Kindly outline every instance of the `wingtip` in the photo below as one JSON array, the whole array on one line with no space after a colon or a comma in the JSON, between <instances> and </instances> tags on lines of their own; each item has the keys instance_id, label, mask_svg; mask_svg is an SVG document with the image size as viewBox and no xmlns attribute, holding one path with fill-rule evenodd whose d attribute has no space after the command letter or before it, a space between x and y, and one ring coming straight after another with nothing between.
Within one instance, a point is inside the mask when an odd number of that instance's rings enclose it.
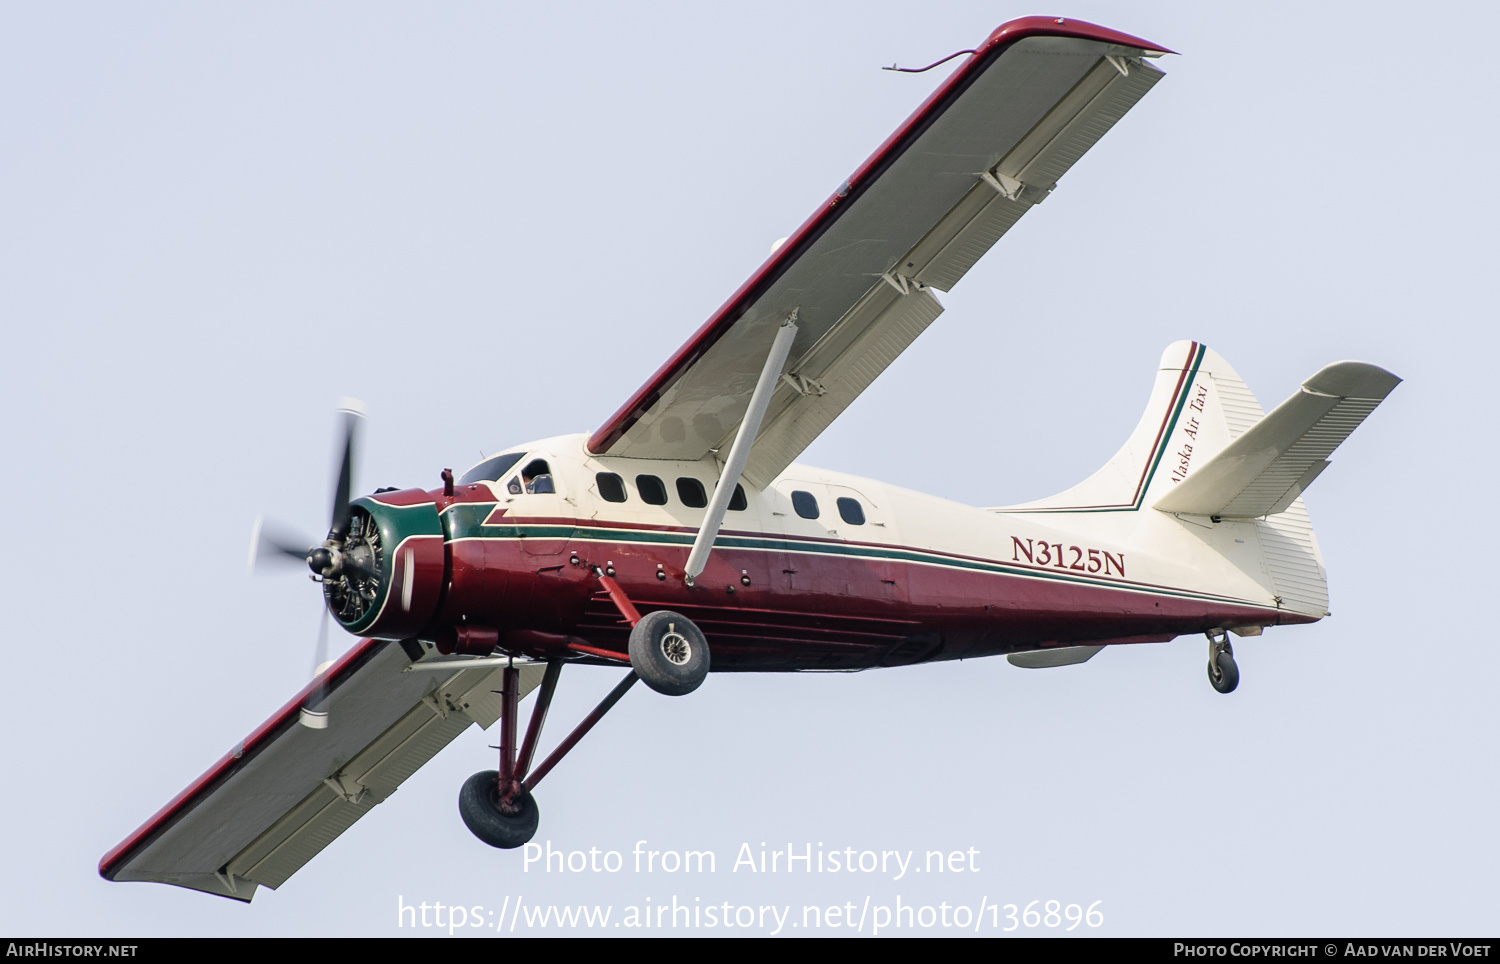
<instances>
[{"instance_id":1,"label":"wingtip","mask_svg":"<svg viewBox=\"0 0 1500 964\"><path fill-rule=\"evenodd\" d=\"M984 47L1021 36L1038 34L1080 38L1131 47L1152 53L1177 55L1178 52L1142 38L1078 19L1065 17L1031 16L1010 21L995 29L987 39Z\"/></svg>"},{"instance_id":2,"label":"wingtip","mask_svg":"<svg viewBox=\"0 0 1500 964\"><path fill-rule=\"evenodd\" d=\"M1303 383L1303 389L1320 394L1348 398L1385 399L1403 379L1386 370L1370 363L1355 361L1340 361L1326 366Z\"/></svg>"}]
</instances>

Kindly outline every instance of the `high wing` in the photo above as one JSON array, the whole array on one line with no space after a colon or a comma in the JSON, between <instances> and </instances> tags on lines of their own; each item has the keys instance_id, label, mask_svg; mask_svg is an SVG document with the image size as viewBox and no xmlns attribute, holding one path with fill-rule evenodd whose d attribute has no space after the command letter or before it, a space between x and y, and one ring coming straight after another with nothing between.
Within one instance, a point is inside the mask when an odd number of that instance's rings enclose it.
<instances>
[{"instance_id":1,"label":"high wing","mask_svg":"<svg viewBox=\"0 0 1500 964\"><path fill-rule=\"evenodd\" d=\"M108 880L165 882L249 902L260 884L275 889L472 724L488 728L500 715L503 666L466 660L440 661L428 650L414 666L410 653L395 641L365 639L101 860L98 872ZM327 703L331 724L325 729L311 729L297 724L303 702L325 676L331 688ZM545 668L534 664L520 667L519 698L539 685Z\"/></svg>"},{"instance_id":2,"label":"high wing","mask_svg":"<svg viewBox=\"0 0 1500 964\"><path fill-rule=\"evenodd\" d=\"M694 461L733 442L778 330L790 316L797 332L742 474L764 487L801 453L943 310L931 289L947 292L1028 209L1045 198L1059 179L1163 74L1142 59L1171 51L1138 38L1078 21L1033 16L1003 25L845 182L589 441L588 449L597 455Z\"/></svg>"}]
</instances>

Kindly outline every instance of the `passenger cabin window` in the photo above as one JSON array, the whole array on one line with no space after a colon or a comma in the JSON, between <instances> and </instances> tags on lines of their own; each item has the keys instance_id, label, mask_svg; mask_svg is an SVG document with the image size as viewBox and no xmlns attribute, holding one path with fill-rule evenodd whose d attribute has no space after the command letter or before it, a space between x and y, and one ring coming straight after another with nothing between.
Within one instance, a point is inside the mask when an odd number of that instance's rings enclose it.
<instances>
[{"instance_id":1,"label":"passenger cabin window","mask_svg":"<svg viewBox=\"0 0 1500 964\"><path fill-rule=\"evenodd\" d=\"M652 505L663 505L667 503L667 492L661 479L651 475L638 475L635 480L638 491L643 501Z\"/></svg>"},{"instance_id":2,"label":"passenger cabin window","mask_svg":"<svg viewBox=\"0 0 1500 964\"><path fill-rule=\"evenodd\" d=\"M495 456L487 459L476 465L466 472L459 480L459 484L466 484L482 481L497 481L523 457L524 453L510 453Z\"/></svg>"},{"instance_id":3,"label":"passenger cabin window","mask_svg":"<svg viewBox=\"0 0 1500 964\"><path fill-rule=\"evenodd\" d=\"M600 495L605 501L613 503L622 503L627 501L627 494L623 480L618 474L602 472L596 474L596 484Z\"/></svg>"},{"instance_id":4,"label":"passenger cabin window","mask_svg":"<svg viewBox=\"0 0 1500 964\"><path fill-rule=\"evenodd\" d=\"M796 490L791 493L793 506L798 516L809 520L819 518L820 513L816 498L812 493L801 490Z\"/></svg>"},{"instance_id":5,"label":"passenger cabin window","mask_svg":"<svg viewBox=\"0 0 1500 964\"><path fill-rule=\"evenodd\" d=\"M556 490L550 468L545 460L537 459L528 464L522 471L521 476L525 491L530 494L538 494L555 493Z\"/></svg>"},{"instance_id":6,"label":"passenger cabin window","mask_svg":"<svg viewBox=\"0 0 1500 964\"><path fill-rule=\"evenodd\" d=\"M747 499L741 484L736 484L733 494L728 505L728 509L732 511L745 511L747 508Z\"/></svg>"},{"instance_id":7,"label":"passenger cabin window","mask_svg":"<svg viewBox=\"0 0 1500 964\"><path fill-rule=\"evenodd\" d=\"M836 502L839 513L844 522L851 525L863 525L866 521L862 506L856 499L845 497L839 497Z\"/></svg>"},{"instance_id":8,"label":"passenger cabin window","mask_svg":"<svg viewBox=\"0 0 1500 964\"><path fill-rule=\"evenodd\" d=\"M679 498L684 506L692 508L702 508L708 505L704 487L700 481L694 478L686 477L681 477L676 480L676 487Z\"/></svg>"}]
</instances>

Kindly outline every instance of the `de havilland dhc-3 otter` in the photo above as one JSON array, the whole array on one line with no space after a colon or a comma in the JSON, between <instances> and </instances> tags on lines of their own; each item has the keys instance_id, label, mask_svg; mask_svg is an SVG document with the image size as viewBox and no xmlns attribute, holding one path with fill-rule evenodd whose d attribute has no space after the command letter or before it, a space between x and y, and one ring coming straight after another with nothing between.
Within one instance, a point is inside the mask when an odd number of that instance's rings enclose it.
<instances>
[{"instance_id":1,"label":"de havilland dhc-3 otter","mask_svg":"<svg viewBox=\"0 0 1500 964\"><path fill-rule=\"evenodd\" d=\"M1328 456L1400 382L1381 367L1348 360L1325 366L1267 414L1228 362L1203 344L1181 340L1161 354L1144 414L1124 445L1098 472L1065 493L1023 505L979 509L793 461L944 310L939 300L1164 75L1151 61L1171 51L1142 39L1079 21L1035 16L1006 23L985 39L911 116L614 415L593 432L514 446L433 487L350 493L357 416L349 413L329 535L315 546L256 527L259 558L306 561L323 590L329 615L362 640L100 862L108 880L164 882L248 901L259 886L277 887L473 723L499 726L499 768L476 773L459 792L461 819L486 844L518 848L537 831L536 785L637 680L667 695L691 694L710 672L852 670L997 655L1030 669L1083 663L1105 646L1207 635L1209 683L1227 694L1240 679L1230 640L1327 616L1326 574L1301 494L1328 465ZM538 741L561 670L570 662L627 670L612 692L544 758ZM518 702L534 689L537 695L523 731Z\"/></svg>"}]
</instances>

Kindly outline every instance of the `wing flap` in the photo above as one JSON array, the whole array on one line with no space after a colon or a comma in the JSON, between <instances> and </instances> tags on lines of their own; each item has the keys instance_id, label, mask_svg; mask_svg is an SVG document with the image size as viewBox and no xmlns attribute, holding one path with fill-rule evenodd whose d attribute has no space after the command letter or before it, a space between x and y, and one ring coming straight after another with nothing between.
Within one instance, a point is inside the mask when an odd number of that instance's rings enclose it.
<instances>
[{"instance_id":1,"label":"wing flap","mask_svg":"<svg viewBox=\"0 0 1500 964\"><path fill-rule=\"evenodd\" d=\"M1356 362L1342 362L1329 365L1304 383L1303 388L1222 449L1215 457L1197 468L1155 503L1155 508L1167 512L1239 519L1258 518L1286 511L1328 464L1327 458L1399 384L1400 379L1377 366Z\"/></svg>"},{"instance_id":2,"label":"wing flap","mask_svg":"<svg viewBox=\"0 0 1500 964\"><path fill-rule=\"evenodd\" d=\"M315 731L296 724L306 690L101 861L100 873L108 879L164 882L248 901L259 885L278 887L472 724L490 725L498 716L503 667L487 666L407 673L411 661L401 646L387 641L365 640L328 670L330 727ZM540 684L543 666L526 665L520 671L521 696Z\"/></svg>"},{"instance_id":3,"label":"wing flap","mask_svg":"<svg viewBox=\"0 0 1500 964\"><path fill-rule=\"evenodd\" d=\"M882 284L873 288L856 308L790 368L773 397L766 417L743 474L759 488L768 485L882 372L937 318L944 308L928 290L911 287L905 295L892 285Z\"/></svg>"},{"instance_id":4,"label":"wing flap","mask_svg":"<svg viewBox=\"0 0 1500 964\"><path fill-rule=\"evenodd\" d=\"M240 887L264 885L276 889L379 802L371 798L351 803L326 786L319 788L268 831L267 835L228 863L220 875Z\"/></svg>"},{"instance_id":5,"label":"wing flap","mask_svg":"<svg viewBox=\"0 0 1500 964\"><path fill-rule=\"evenodd\" d=\"M1002 188L981 179L949 214L902 262L903 268L913 272L915 281L948 292L1035 203L1022 197L1015 199L1002 193Z\"/></svg>"}]
</instances>

